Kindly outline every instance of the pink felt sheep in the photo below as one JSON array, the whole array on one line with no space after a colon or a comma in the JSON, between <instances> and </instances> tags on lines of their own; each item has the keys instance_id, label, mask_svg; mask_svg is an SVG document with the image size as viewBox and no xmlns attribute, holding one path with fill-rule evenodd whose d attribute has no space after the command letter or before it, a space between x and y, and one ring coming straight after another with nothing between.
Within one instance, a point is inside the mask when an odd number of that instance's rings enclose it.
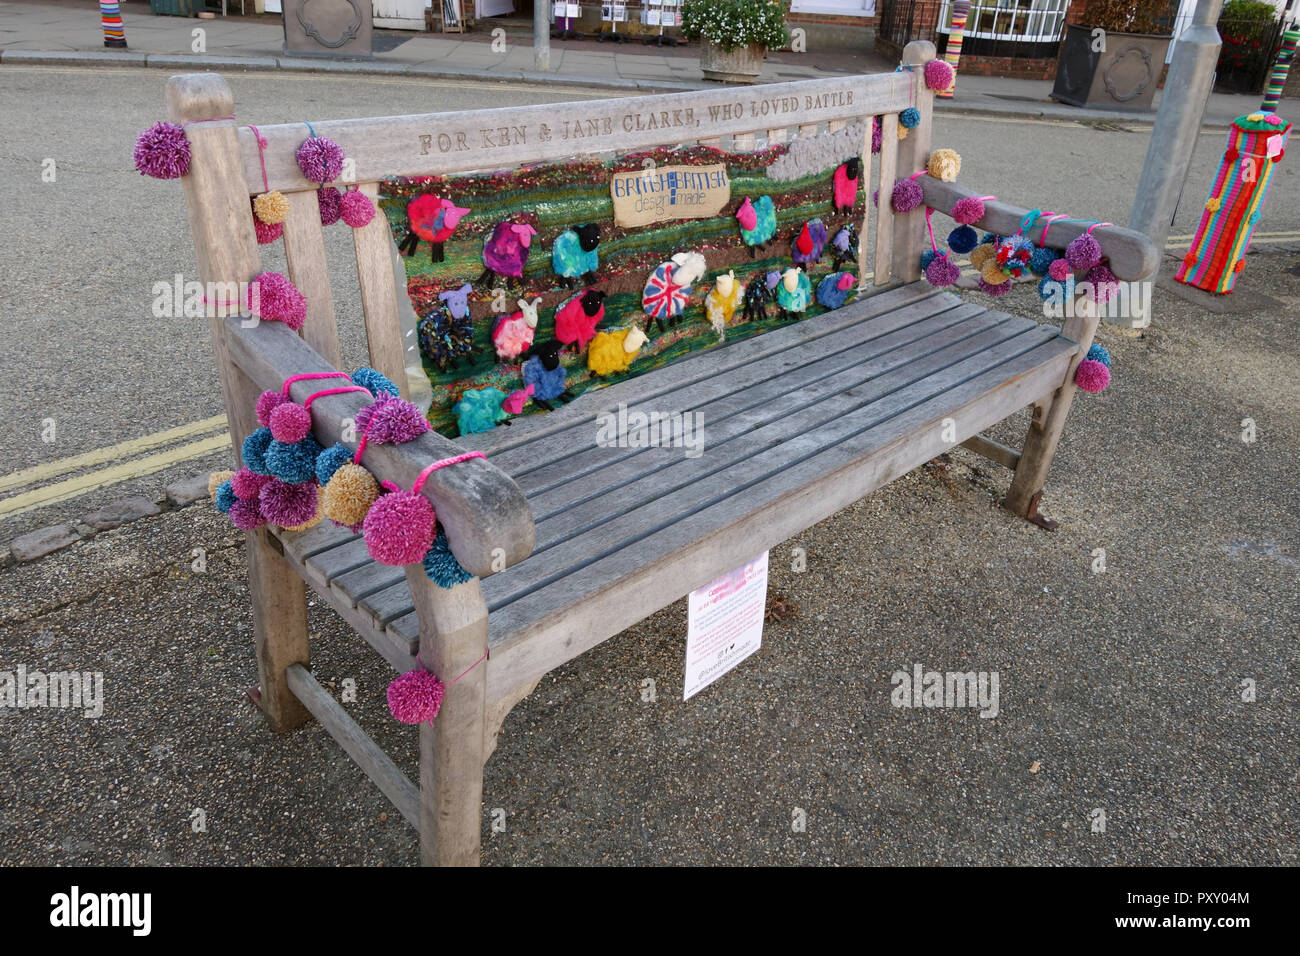
<instances>
[{"instance_id":1,"label":"pink felt sheep","mask_svg":"<svg viewBox=\"0 0 1300 956\"><path fill-rule=\"evenodd\" d=\"M861 169L861 159L855 156L841 164L835 171L833 175L833 206L836 213L851 213L857 200Z\"/></svg>"},{"instance_id":2,"label":"pink felt sheep","mask_svg":"<svg viewBox=\"0 0 1300 956\"><path fill-rule=\"evenodd\" d=\"M538 296L530 303L524 299L517 300L520 310L510 315L499 318L491 331L491 338L499 358L505 361L513 362L532 346L538 321L538 306L542 299Z\"/></svg>"},{"instance_id":3,"label":"pink felt sheep","mask_svg":"<svg viewBox=\"0 0 1300 956\"><path fill-rule=\"evenodd\" d=\"M589 290L572 298L557 311L555 317L555 335L557 340L567 346L574 346L575 352L581 352L595 335L595 328L605 315L604 299L606 293L596 290Z\"/></svg>"},{"instance_id":4,"label":"pink felt sheep","mask_svg":"<svg viewBox=\"0 0 1300 956\"><path fill-rule=\"evenodd\" d=\"M399 248L403 255L414 255L421 239L431 242L430 262L444 262L444 242L449 239L463 217L470 212L469 208L456 206L450 199L442 198L426 193L413 198L407 206L408 224L408 233Z\"/></svg>"},{"instance_id":5,"label":"pink felt sheep","mask_svg":"<svg viewBox=\"0 0 1300 956\"><path fill-rule=\"evenodd\" d=\"M532 238L538 232L528 223L501 222L497 224L484 244L482 257L486 267L478 279L478 283L488 282L494 276L500 276L509 283L522 277Z\"/></svg>"}]
</instances>

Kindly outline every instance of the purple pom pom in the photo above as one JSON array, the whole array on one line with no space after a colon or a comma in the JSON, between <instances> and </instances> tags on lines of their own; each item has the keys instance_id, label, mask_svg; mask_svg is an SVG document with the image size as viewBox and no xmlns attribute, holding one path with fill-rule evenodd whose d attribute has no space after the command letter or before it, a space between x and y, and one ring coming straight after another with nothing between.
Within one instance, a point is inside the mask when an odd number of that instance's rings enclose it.
<instances>
[{"instance_id":1,"label":"purple pom pom","mask_svg":"<svg viewBox=\"0 0 1300 956\"><path fill-rule=\"evenodd\" d=\"M1110 370L1100 361L1086 359L1079 364L1076 373L1076 385L1082 390L1093 393L1101 392L1110 384Z\"/></svg>"},{"instance_id":2,"label":"purple pom pom","mask_svg":"<svg viewBox=\"0 0 1300 956\"><path fill-rule=\"evenodd\" d=\"M237 497L242 500L256 500L259 496L262 489L271 479L269 476L256 473L244 466L232 476L230 480L232 489Z\"/></svg>"},{"instance_id":3,"label":"purple pom pom","mask_svg":"<svg viewBox=\"0 0 1300 956\"><path fill-rule=\"evenodd\" d=\"M1009 281L994 285L989 283L981 276L978 281L978 286L981 291L991 296L997 297L1007 294L1010 290L1013 283Z\"/></svg>"},{"instance_id":4,"label":"purple pom pom","mask_svg":"<svg viewBox=\"0 0 1300 956\"><path fill-rule=\"evenodd\" d=\"M971 225L984 217L985 213L984 202L977 197L962 197L954 205L950 216L960 225Z\"/></svg>"},{"instance_id":5,"label":"purple pom pom","mask_svg":"<svg viewBox=\"0 0 1300 956\"><path fill-rule=\"evenodd\" d=\"M326 185L317 191L318 204L322 226L330 226L339 221L341 214L341 194L338 189Z\"/></svg>"},{"instance_id":6,"label":"purple pom pom","mask_svg":"<svg viewBox=\"0 0 1300 956\"><path fill-rule=\"evenodd\" d=\"M266 520L260 512L259 499L241 499L232 504L228 513L231 520L235 527L245 531L251 531L263 525Z\"/></svg>"},{"instance_id":7,"label":"purple pom pom","mask_svg":"<svg viewBox=\"0 0 1300 956\"><path fill-rule=\"evenodd\" d=\"M359 191L353 190L343 194L341 201L341 215L345 224L354 229L363 227L371 221L375 214L375 208L369 197Z\"/></svg>"},{"instance_id":8,"label":"purple pom pom","mask_svg":"<svg viewBox=\"0 0 1300 956\"><path fill-rule=\"evenodd\" d=\"M373 404L361 410L354 419L358 429L370 442L399 444L409 441L431 429L421 410L410 401L383 393Z\"/></svg>"},{"instance_id":9,"label":"purple pom pom","mask_svg":"<svg viewBox=\"0 0 1300 956\"><path fill-rule=\"evenodd\" d=\"M190 165L191 150L184 130L181 126L167 122L159 122L139 133L134 148L134 166L141 174L160 179L175 179L187 174Z\"/></svg>"},{"instance_id":10,"label":"purple pom pom","mask_svg":"<svg viewBox=\"0 0 1300 956\"><path fill-rule=\"evenodd\" d=\"M281 527L293 527L307 523L316 516L319 496L318 487L314 481L291 484L272 478L262 489L259 495L260 511L268 522Z\"/></svg>"},{"instance_id":11,"label":"purple pom pom","mask_svg":"<svg viewBox=\"0 0 1300 956\"><path fill-rule=\"evenodd\" d=\"M940 254L932 260L925 270L925 277L930 284L938 288L942 288L956 283L961 275L961 269L945 255Z\"/></svg>"},{"instance_id":12,"label":"purple pom pom","mask_svg":"<svg viewBox=\"0 0 1300 956\"><path fill-rule=\"evenodd\" d=\"M323 183L337 179L341 173L344 159L344 152L338 144L324 137L311 136L300 145L296 152L296 159L305 177L312 182Z\"/></svg>"},{"instance_id":13,"label":"purple pom pom","mask_svg":"<svg viewBox=\"0 0 1300 956\"><path fill-rule=\"evenodd\" d=\"M387 690L387 701L392 716L400 722L408 724L420 724L434 719L438 714L445 692L445 686L437 676L430 672L417 667L393 680Z\"/></svg>"},{"instance_id":14,"label":"purple pom pom","mask_svg":"<svg viewBox=\"0 0 1300 956\"><path fill-rule=\"evenodd\" d=\"M953 84L955 80L955 70L950 64L942 60L935 59L926 63L924 70L924 79L927 87L936 92L942 92L948 90Z\"/></svg>"},{"instance_id":15,"label":"purple pom pom","mask_svg":"<svg viewBox=\"0 0 1300 956\"><path fill-rule=\"evenodd\" d=\"M892 194L891 204L895 213L907 213L919 207L924 199L924 191L919 183L911 179L905 179L895 183Z\"/></svg>"},{"instance_id":16,"label":"purple pom pom","mask_svg":"<svg viewBox=\"0 0 1300 956\"><path fill-rule=\"evenodd\" d=\"M1069 262L1063 258L1058 258L1053 261L1048 269L1048 274L1054 281L1063 282L1071 275L1071 270Z\"/></svg>"},{"instance_id":17,"label":"purple pom pom","mask_svg":"<svg viewBox=\"0 0 1300 956\"><path fill-rule=\"evenodd\" d=\"M310 432L312 423L310 412L304 407L292 402L284 402L273 409L268 422L275 440L289 444L299 442Z\"/></svg>"},{"instance_id":18,"label":"purple pom pom","mask_svg":"<svg viewBox=\"0 0 1300 956\"><path fill-rule=\"evenodd\" d=\"M265 427L269 427L271 413L279 406L289 401L279 390L267 390L260 394L256 403L256 416L259 424Z\"/></svg>"},{"instance_id":19,"label":"purple pom pom","mask_svg":"<svg viewBox=\"0 0 1300 956\"><path fill-rule=\"evenodd\" d=\"M880 153L883 140L883 125L879 116L873 117L872 140L871 150L873 154Z\"/></svg>"},{"instance_id":20,"label":"purple pom pom","mask_svg":"<svg viewBox=\"0 0 1300 956\"><path fill-rule=\"evenodd\" d=\"M254 314L267 321L282 321L296 332L302 328L306 317L306 300L288 278L280 273L266 272L257 276L250 285L248 307Z\"/></svg>"},{"instance_id":21,"label":"purple pom pom","mask_svg":"<svg viewBox=\"0 0 1300 956\"><path fill-rule=\"evenodd\" d=\"M1100 263L1102 256L1102 250L1098 241L1090 234L1084 233L1069 243L1066 249L1066 258L1071 266L1079 272L1086 272Z\"/></svg>"},{"instance_id":22,"label":"purple pom pom","mask_svg":"<svg viewBox=\"0 0 1300 956\"><path fill-rule=\"evenodd\" d=\"M1118 280L1114 273L1106 265L1097 265L1088 272L1086 280L1092 287L1090 296L1096 303L1106 303L1118 293Z\"/></svg>"},{"instance_id":23,"label":"purple pom pom","mask_svg":"<svg viewBox=\"0 0 1300 956\"><path fill-rule=\"evenodd\" d=\"M363 521L364 541L371 556L380 563L397 566L421 562L432 544L435 536L435 514L432 504L424 497L405 490L398 490L382 496L371 506Z\"/></svg>"}]
</instances>

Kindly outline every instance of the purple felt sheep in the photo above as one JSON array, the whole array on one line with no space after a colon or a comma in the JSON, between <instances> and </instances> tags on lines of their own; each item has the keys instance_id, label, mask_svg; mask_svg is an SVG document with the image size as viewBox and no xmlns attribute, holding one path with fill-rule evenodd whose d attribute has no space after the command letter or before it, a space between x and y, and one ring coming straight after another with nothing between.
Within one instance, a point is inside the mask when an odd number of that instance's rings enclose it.
<instances>
[{"instance_id":1,"label":"purple felt sheep","mask_svg":"<svg viewBox=\"0 0 1300 956\"><path fill-rule=\"evenodd\" d=\"M532 238L538 232L528 223L501 222L497 224L484 244L482 257L486 267L478 279L478 283L488 282L494 276L501 276L509 284L522 277Z\"/></svg>"},{"instance_id":2,"label":"purple felt sheep","mask_svg":"<svg viewBox=\"0 0 1300 956\"><path fill-rule=\"evenodd\" d=\"M821 257L828 237L826 227L820 219L812 219L804 224L798 236L792 244L792 260L801 267L808 264L817 262Z\"/></svg>"}]
</instances>

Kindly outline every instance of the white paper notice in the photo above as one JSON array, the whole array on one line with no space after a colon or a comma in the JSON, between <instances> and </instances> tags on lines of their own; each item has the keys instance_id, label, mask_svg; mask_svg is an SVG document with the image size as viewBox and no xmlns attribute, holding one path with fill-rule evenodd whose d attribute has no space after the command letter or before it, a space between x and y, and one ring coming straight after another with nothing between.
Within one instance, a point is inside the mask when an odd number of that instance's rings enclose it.
<instances>
[{"instance_id":1,"label":"white paper notice","mask_svg":"<svg viewBox=\"0 0 1300 956\"><path fill-rule=\"evenodd\" d=\"M687 700L760 649L768 575L768 552L688 595L688 629L683 700Z\"/></svg>"}]
</instances>

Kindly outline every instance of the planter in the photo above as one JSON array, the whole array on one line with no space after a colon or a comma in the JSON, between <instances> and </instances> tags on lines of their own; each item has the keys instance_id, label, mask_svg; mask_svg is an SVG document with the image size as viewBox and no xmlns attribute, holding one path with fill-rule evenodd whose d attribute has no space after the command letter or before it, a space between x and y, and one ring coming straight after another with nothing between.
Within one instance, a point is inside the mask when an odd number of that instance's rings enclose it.
<instances>
[{"instance_id":1,"label":"planter","mask_svg":"<svg viewBox=\"0 0 1300 956\"><path fill-rule=\"evenodd\" d=\"M1150 111L1171 37L1140 34L1106 33L1104 51L1094 52L1093 29L1074 24L1067 24L1067 31L1061 46L1054 88L1050 96L1059 102L1080 107L1095 107L1113 110Z\"/></svg>"},{"instance_id":2,"label":"planter","mask_svg":"<svg viewBox=\"0 0 1300 956\"><path fill-rule=\"evenodd\" d=\"M701 37L700 66L706 79L727 83L740 84L752 84L757 82L763 66L766 50L761 44L752 44L729 51Z\"/></svg>"}]
</instances>

